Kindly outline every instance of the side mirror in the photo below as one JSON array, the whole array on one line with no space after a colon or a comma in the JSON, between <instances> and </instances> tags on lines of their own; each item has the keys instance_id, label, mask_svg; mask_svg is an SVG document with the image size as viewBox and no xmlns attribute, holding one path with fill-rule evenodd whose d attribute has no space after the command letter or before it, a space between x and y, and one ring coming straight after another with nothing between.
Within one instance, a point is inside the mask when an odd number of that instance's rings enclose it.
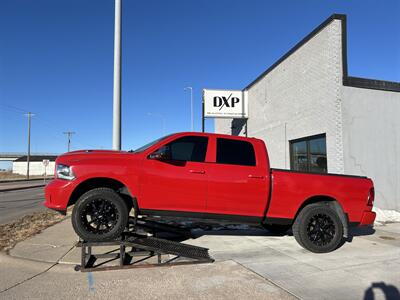
<instances>
[{"instance_id":1,"label":"side mirror","mask_svg":"<svg viewBox=\"0 0 400 300\"><path fill-rule=\"evenodd\" d=\"M168 147L163 147L158 150L152 153L148 156L149 159L158 160L169 160L171 159L171 155L170 151Z\"/></svg>"}]
</instances>

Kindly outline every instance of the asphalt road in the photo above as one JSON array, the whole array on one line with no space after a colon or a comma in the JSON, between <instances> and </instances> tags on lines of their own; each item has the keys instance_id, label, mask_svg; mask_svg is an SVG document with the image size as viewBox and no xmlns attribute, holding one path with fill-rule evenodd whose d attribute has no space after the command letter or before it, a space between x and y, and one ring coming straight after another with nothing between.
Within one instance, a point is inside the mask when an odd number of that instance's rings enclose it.
<instances>
[{"instance_id":1,"label":"asphalt road","mask_svg":"<svg viewBox=\"0 0 400 300\"><path fill-rule=\"evenodd\" d=\"M16 220L28 214L39 211L42 211L46 209L41 203L44 201L44 191L42 186L38 188L33 188L29 189L12 191L4 192L0 192L0 224L8 223Z\"/></svg>"}]
</instances>

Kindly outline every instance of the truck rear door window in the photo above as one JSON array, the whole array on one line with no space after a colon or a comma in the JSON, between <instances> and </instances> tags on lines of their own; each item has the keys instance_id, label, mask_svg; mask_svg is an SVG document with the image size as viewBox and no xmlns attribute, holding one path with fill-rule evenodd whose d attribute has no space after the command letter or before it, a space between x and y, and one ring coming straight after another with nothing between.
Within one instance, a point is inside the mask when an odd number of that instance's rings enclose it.
<instances>
[{"instance_id":1,"label":"truck rear door window","mask_svg":"<svg viewBox=\"0 0 400 300\"><path fill-rule=\"evenodd\" d=\"M228 164L250 166L255 166L256 164L255 154L253 146L250 142L243 141L230 139L218 138L217 141L217 155L216 162L222 164Z\"/></svg>"}]
</instances>

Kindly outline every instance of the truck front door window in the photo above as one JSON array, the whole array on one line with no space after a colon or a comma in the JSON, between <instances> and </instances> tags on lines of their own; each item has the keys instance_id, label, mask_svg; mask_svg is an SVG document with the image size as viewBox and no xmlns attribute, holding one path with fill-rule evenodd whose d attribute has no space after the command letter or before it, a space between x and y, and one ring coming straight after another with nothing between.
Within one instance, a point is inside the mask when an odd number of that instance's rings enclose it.
<instances>
[{"instance_id":1,"label":"truck front door window","mask_svg":"<svg viewBox=\"0 0 400 300\"><path fill-rule=\"evenodd\" d=\"M180 138L172 142L167 145L170 149L171 159L181 161L204 162L205 160L206 154L208 141L208 137L192 136Z\"/></svg>"}]
</instances>

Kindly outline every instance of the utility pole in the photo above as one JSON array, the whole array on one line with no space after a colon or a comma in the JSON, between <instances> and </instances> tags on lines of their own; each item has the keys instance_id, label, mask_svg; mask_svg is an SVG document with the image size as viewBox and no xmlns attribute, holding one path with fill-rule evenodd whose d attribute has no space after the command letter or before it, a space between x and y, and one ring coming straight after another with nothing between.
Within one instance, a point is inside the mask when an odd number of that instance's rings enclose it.
<instances>
[{"instance_id":1,"label":"utility pole","mask_svg":"<svg viewBox=\"0 0 400 300\"><path fill-rule=\"evenodd\" d=\"M29 171L30 163L30 147L31 129L31 117L35 115L30 112L24 115L28 117L28 144L27 161L27 180L29 180L29 175L30 169Z\"/></svg>"},{"instance_id":2,"label":"utility pole","mask_svg":"<svg viewBox=\"0 0 400 300\"><path fill-rule=\"evenodd\" d=\"M114 39L114 70L113 93L113 150L121 150L121 4L122 0L115 0L115 16Z\"/></svg>"},{"instance_id":3,"label":"utility pole","mask_svg":"<svg viewBox=\"0 0 400 300\"><path fill-rule=\"evenodd\" d=\"M191 100L191 131L194 132L194 117L193 100L193 88L191 87L185 87L184 90L190 90Z\"/></svg>"},{"instance_id":4,"label":"utility pole","mask_svg":"<svg viewBox=\"0 0 400 300\"><path fill-rule=\"evenodd\" d=\"M72 134L75 134L75 132L69 131L65 132L62 133L65 134L66 134L68 139L68 151L66 152L70 152L71 138Z\"/></svg>"}]
</instances>

